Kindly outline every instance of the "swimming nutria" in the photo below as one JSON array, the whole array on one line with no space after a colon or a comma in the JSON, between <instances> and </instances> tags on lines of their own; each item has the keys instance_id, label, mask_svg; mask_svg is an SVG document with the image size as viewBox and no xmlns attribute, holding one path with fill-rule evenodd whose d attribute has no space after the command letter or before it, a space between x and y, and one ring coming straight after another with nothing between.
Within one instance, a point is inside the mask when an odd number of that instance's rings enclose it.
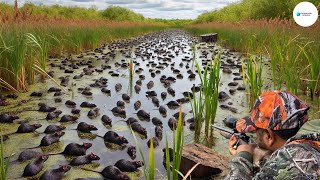
<instances>
[{"instance_id":1,"label":"swimming nutria","mask_svg":"<svg viewBox=\"0 0 320 180\"><path fill-rule=\"evenodd\" d=\"M58 117L62 112L61 110L55 110L57 111L50 112L48 113L45 119L47 120L51 120Z\"/></svg>"},{"instance_id":2,"label":"swimming nutria","mask_svg":"<svg viewBox=\"0 0 320 180\"><path fill-rule=\"evenodd\" d=\"M152 101L155 106L158 107L159 107L159 101L157 97L152 97Z\"/></svg>"},{"instance_id":3,"label":"swimming nutria","mask_svg":"<svg viewBox=\"0 0 320 180\"><path fill-rule=\"evenodd\" d=\"M140 102L139 100L135 102L134 105L134 109L137 110L141 107L141 100Z\"/></svg>"},{"instance_id":4,"label":"swimming nutria","mask_svg":"<svg viewBox=\"0 0 320 180\"><path fill-rule=\"evenodd\" d=\"M162 126L158 125L155 127L155 133L156 137L160 139L161 141L162 137L162 129L163 131Z\"/></svg>"},{"instance_id":5,"label":"swimming nutria","mask_svg":"<svg viewBox=\"0 0 320 180\"><path fill-rule=\"evenodd\" d=\"M52 112L56 110L56 108L55 107L51 107L44 104L45 105L42 104L39 108L39 110L37 111L44 112Z\"/></svg>"},{"instance_id":6,"label":"swimming nutria","mask_svg":"<svg viewBox=\"0 0 320 180\"><path fill-rule=\"evenodd\" d=\"M68 100L65 102L65 105L70 106L76 106L76 103L74 101Z\"/></svg>"},{"instance_id":7,"label":"swimming nutria","mask_svg":"<svg viewBox=\"0 0 320 180\"><path fill-rule=\"evenodd\" d=\"M130 156L133 161L136 157L136 147L130 145L127 150L128 155Z\"/></svg>"},{"instance_id":8,"label":"swimming nutria","mask_svg":"<svg viewBox=\"0 0 320 180\"><path fill-rule=\"evenodd\" d=\"M170 118L168 122L168 126L169 126L171 130L175 130L177 127L178 122L176 118L172 117L173 118Z\"/></svg>"},{"instance_id":9,"label":"swimming nutria","mask_svg":"<svg viewBox=\"0 0 320 180\"><path fill-rule=\"evenodd\" d=\"M126 116L126 111L125 110L118 107L114 107L111 111L116 114L117 114L121 115Z\"/></svg>"},{"instance_id":10,"label":"swimming nutria","mask_svg":"<svg viewBox=\"0 0 320 180\"><path fill-rule=\"evenodd\" d=\"M192 98L194 97L192 92L191 92L186 91L182 93L184 97L190 98L189 97L189 95L191 99Z\"/></svg>"},{"instance_id":11,"label":"swimming nutria","mask_svg":"<svg viewBox=\"0 0 320 180\"><path fill-rule=\"evenodd\" d=\"M43 168L43 163L47 160L49 156L47 155L42 155L40 156L32 162L29 163L25 168L23 174L24 177L30 176L34 176L40 172Z\"/></svg>"},{"instance_id":12,"label":"swimming nutria","mask_svg":"<svg viewBox=\"0 0 320 180\"><path fill-rule=\"evenodd\" d=\"M147 96L157 96L157 93L154 91L146 91Z\"/></svg>"},{"instance_id":13,"label":"swimming nutria","mask_svg":"<svg viewBox=\"0 0 320 180\"><path fill-rule=\"evenodd\" d=\"M121 91L122 87L123 86L119 83L118 82L115 86L115 88L116 92L117 92Z\"/></svg>"},{"instance_id":14,"label":"swimming nutria","mask_svg":"<svg viewBox=\"0 0 320 180\"><path fill-rule=\"evenodd\" d=\"M81 169L93 172L99 173L105 178L112 180L131 180L131 178L119 170L117 167L111 165L106 167L105 167L101 172L88 169L83 168Z\"/></svg>"},{"instance_id":15,"label":"swimming nutria","mask_svg":"<svg viewBox=\"0 0 320 180\"><path fill-rule=\"evenodd\" d=\"M49 134L54 133L58 131L64 130L66 127L62 125L48 125L45 130L44 133Z\"/></svg>"},{"instance_id":16,"label":"swimming nutria","mask_svg":"<svg viewBox=\"0 0 320 180\"><path fill-rule=\"evenodd\" d=\"M147 84L147 88L150 89L154 86L154 82L153 81L149 81Z\"/></svg>"},{"instance_id":17,"label":"swimming nutria","mask_svg":"<svg viewBox=\"0 0 320 180\"><path fill-rule=\"evenodd\" d=\"M230 97L226 92L222 91L220 93L219 91L218 98L219 101L224 101L230 98Z\"/></svg>"},{"instance_id":18,"label":"swimming nutria","mask_svg":"<svg viewBox=\"0 0 320 180\"><path fill-rule=\"evenodd\" d=\"M60 137L62 137L65 133L66 132L58 131L60 132L56 132L53 134L47 135L43 137L41 141L40 146L50 146L52 144L60 141Z\"/></svg>"},{"instance_id":19,"label":"swimming nutria","mask_svg":"<svg viewBox=\"0 0 320 180\"><path fill-rule=\"evenodd\" d=\"M99 136L100 137L104 139L104 141L111 143L113 143L118 145L122 145L128 143L128 141L125 137L121 136L119 136L116 132L109 130L111 131L106 132L104 136L103 137Z\"/></svg>"},{"instance_id":20,"label":"swimming nutria","mask_svg":"<svg viewBox=\"0 0 320 180\"><path fill-rule=\"evenodd\" d=\"M91 133L91 131L99 130L93 125L91 125L84 122L80 122L77 127L76 130L77 130L84 133Z\"/></svg>"},{"instance_id":21,"label":"swimming nutria","mask_svg":"<svg viewBox=\"0 0 320 180\"><path fill-rule=\"evenodd\" d=\"M107 126L108 125L112 126L112 122L111 118L106 115L103 115L101 119L103 123L104 122Z\"/></svg>"},{"instance_id":22,"label":"swimming nutria","mask_svg":"<svg viewBox=\"0 0 320 180\"><path fill-rule=\"evenodd\" d=\"M161 120L159 118L155 117L153 118L152 119L152 123L156 126L162 126L163 124Z\"/></svg>"},{"instance_id":23,"label":"swimming nutria","mask_svg":"<svg viewBox=\"0 0 320 180\"><path fill-rule=\"evenodd\" d=\"M176 112L173 116L174 117L177 119L179 118L180 114L180 112ZM184 119L186 115L186 113L182 112L181 113L182 119Z\"/></svg>"},{"instance_id":24,"label":"swimming nutria","mask_svg":"<svg viewBox=\"0 0 320 180\"><path fill-rule=\"evenodd\" d=\"M47 92L49 93L52 92L61 92L61 89L60 88L52 87L50 88L49 88Z\"/></svg>"},{"instance_id":25,"label":"swimming nutria","mask_svg":"<svg viewBox=\"0 0 320 180\"><path fill-rule=\"evenodd\" d=\"M167 103L167 106L177 107L181 105L177 102L175 101L171 101Z\"/></svg>"},{"instance_id":26,"label":"swimming nutria","mask_svg":"<svg viewBox=\"0 0 320 180\"><path fill-rule=\"evenodd\" d=\"M127 102L130 102L130 96L126 94L122 94L122 99Z\"/></svg>"},{"instance_id":27,"label":"swimming nutria","mask_svg":"<svg viewBox=\"0 0 320 180\"><path fill-rule=\"evenodd\" d=\"M63 152L59 153L56 154L62 154L72 156L79 156L86 155L86 151L91 147L92 147L92 143L83 143L82 145L75 143L69 143L65 148ZM55 154L49 154L52 155L57 155Z\"/></svg>"},{"instance_id":28,"label":"swimming nutria","mask_svg":"<svg viewBox=\"0 0 320 180\"><path fill-rule=\"evenodd\" d=\"M140 86L142 85L142 81L140 79L136 81L136 84Z\"/></svg>"},{"instance_id":29,"label":"swimming nutria","mask_svg":"<svg viewBox=\"0 0 320 180\"><path fill-rule=\"evenodd\" d=\"M117 107L124 107L125 106L125 102L121 100L120 100L118 101L117 102Z\"/></svg>"},{"instance_id":30,"label":"swimming nutria","mask_svg":"<svg viewBox=\"0 0 320 180\"><path fill-rule=\"evenodd\" d=\"M167 112L166 108L164 106L160 106L159 108L159 112L162 116L166 116Z\"/></svg>"},{"instance_id":31,"label":"swimming nutria","mask_svg":"<svg viewBox=\"0 0 320 180\"><path fill-rule=\"evenodd\" d=\"M16 160L20 161L24 161L32 159L41 155L42 153L29 149L26 149L24 150L20 153L18 159Z\"/></svg>"},{"instance_id":32,"label":"swimming nutria","mask_svg":"<svg viewBox=\"0 0 320 180\"><path fill-rule=\"evenodd\" d=\"M168 87L167 90L167 92L171 95L175 95L175 91L172 87Z\"/></svg>"},{"instance_id":33,"label":"swimming nutria","mask_svg":"<svg viewBox=\"0 0 320 180\"><path fill-rule=\"evenodd\" d=\"M161 97L163 100L166 99L167 95L167 92L162 92L161 95Z\"/></svg>"},{"instance_id":34,"label":"swimming nutria","mask_svg":"<svg viewBox=\"0 0 320 180\"><path fill-rule=\"evenodd\" d=\"M147 112L143 110L139 110L137 113L137 117L138 115L139 119L146 120L150 120L150 113L147 113Z\"/></svg>"},{"instance_id":35,"label":"swimming nutria","mask_svg":"<svg viewBox=\"0 0 320 180\"><path fill-rule=\"evenodd\" d=\"M85 164L89 164L93 161L96 160L100 160L100 157L96 155L91 152L89 155L87 155L76 157L71 160L70 165L75 166L83 165Z\"/></svg>"},{"instance_id":36,"label":"swimming nutria","mask_svg":"<svg viewBox=\"0 0 320 180\"><path fill-rule=\"evenodd\" d=\"M61 166L59 168L45 171L40 178L40 180L62 180L64 176L65 173L69 171L71 167L68 165L65 165Z\"/></svg>"},{"instance_id":37,"label":"swimming nutria","mask_svg":"<svg viewBox=\"0 0 320 180\"><path fill-rule=\"evenodd\" d=\"M82 102L80 106L80 107L89 108L93 108L97 107L95 104L87 102Z\"/></svg>"},{"instance_id":38,"label":"swimming nutria","mask_svg":"<svg viewBox=\"0 0 320 180\"><path fill-rule=\"evenodd\" d=\"M100 109L98 108L94 108L96 109L90 110L89 111L87 115L88 117L93 118L99 116L99 113Z\"/></svg>"},{"instance_id":39,"label":"swimming nutria","mask_svg":"<svg viewBox=\"0 0 320 180\"><path fill-rule=\"evenodd\" d=\"M61 103L62 102L62 98L58 97L56 98L54 98L54 102L57 103Z\"/></svg>"},{"instance_id":40,"label":"swimming nutria","mask_svg":"<svg viewBox=\"0 0 320 180\"><path fill-rule=\"evenodd\" d=\"M110 92L112 91L108 89L104 87L104 88L101 89L101 92L108 94L112 93Z\"/></svg>"},{"instance_id":41,"label":"swimming nutria","mask_svg":"<svg viewBox=\"0 0 320 180\"><path fill-rule=\"evenodd\" d=\"M168 148L169 156L169 162L172 162L173 160L173 155L174 153L172 148ZM166 148L162 148L164 149L162 150L164 154L163 157L164 164L166 161Z\"/></svg>"},{"instance_id":42,"label":"swimming nutria","mask_svg":"<svg viewBox=\"0 0 320 180\"><path fill-rule=\"evenodd\" d=\"M33 92L29 95L35 97L40 97L44 94L43 93L39 92Z\"/></svg>"},{"instance_id":43,"label":"swimming nutria","mask_svg":"<svg viewBox=\"0 0 320 180\"><path fill-rule=\"evenodd\" d=\"M80 114L81 110L79 109L72 109L71 112L73 114Z\"/></svg>"},{"instance_id":44,"label":"swimming nutria","mask_svg":"<svg viewBox=\"0 0 320 180\"><path fill-rule=\"evenodd\" d=\"M136 93L139 94L140 90L141 92L141 87L140 86L136 84L134 87Z\"/></svg>"},{"instance_id":45,"label":"swimming nutria","mask_svg":"<svg viewBox=\"0 0 320 180\"><path fill-rule=\"evenodd\" d=\"M159 147L159 141L158 137L152 137L153 148L154 147L155 149L158 145ZM151 137L147 143L148 147L150 148L151 141Z\"/></svg>"},{"instance_id":46,"label":"swimming nutria","mask_svg":"<svg viewBox=\"0 0 320 180\"><path fill-rule=\"evenodd\" d=\"M21 124L18 128L16 132L17 133L28 133L33 132L37 129L43 126L40 124L33 124L25 123L21 123ZM13 134L12 132L11 134Z\"/></svg>"},{"instance_id":47,"label":"swimming nutria","mask_svg":"<svg viewBox=\"0 0 320 180\"><path fill-rule=\"evenodd\" d=\"M73 122L77 121L78 117L69 115L63 115L60 120L59 122Z\"/></svg>"},{"instance_id":48,"label":"swimming nutria","mask_svg":"<svg viewBox=\"0 0 320 180\"><path fill-rule=\"evenodd\" d=\"M133 122L135 123L131 123L130 125L133 131L137 132L142 135L144 135L147 139L147 130L143 127L137 122Z\"/></svg>"},{"instance_id":49,"label":"swimming nutria","mask_svg":"<svg viewBox=\"0 0 320 180\"><path fill-rule=\"evenodd\" d=\"M133 172L138 171L136 170L144 165L145 164L141 161L129 161L124 159L120 159L120 160L116 162L114 166L115 166L121 170L121 171L128 172Z\"/></svg>"}]
</instances>

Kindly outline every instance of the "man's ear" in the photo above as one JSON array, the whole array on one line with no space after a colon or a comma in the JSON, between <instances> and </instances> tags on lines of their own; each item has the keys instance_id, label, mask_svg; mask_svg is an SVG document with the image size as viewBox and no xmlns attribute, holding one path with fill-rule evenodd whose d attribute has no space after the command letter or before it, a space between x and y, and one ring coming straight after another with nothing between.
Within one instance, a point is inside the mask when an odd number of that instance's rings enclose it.
<instances>
[{"instance_id":1,"label":"man's ear","mask_svg":"<svg viewBox=\"0 0 320 180\"><path fill-rule=\"evenodd\" d=\"M273 131L269 129L265 129L264 132L264 133L263 137L266 145L270 147L275 143L276 138L274 132L271 132Z\"/></svg>"}]
</instances>

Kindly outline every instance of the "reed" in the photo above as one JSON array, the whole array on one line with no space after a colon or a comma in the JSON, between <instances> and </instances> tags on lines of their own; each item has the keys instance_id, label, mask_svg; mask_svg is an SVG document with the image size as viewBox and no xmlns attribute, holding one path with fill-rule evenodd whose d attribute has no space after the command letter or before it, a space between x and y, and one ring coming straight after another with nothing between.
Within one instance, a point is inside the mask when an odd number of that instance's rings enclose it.
<instances>
[{"instance_id":1,"label":"reed","mask_svg":"<svg viewBox=\"0 0 320 180\"><path fill-rule=\"evenodd\" d=\"M242 62L242 69L243 79L244 83L247 88L245 89L249 89L249 104L248 104L250 108L254 106L255 101L258 97L261 94L263 85L262 72L262 66L261 64L262 58L260 55L258 58L258 63L255 59L253 55L251 55L246 64L247 64L246 68L245 69L245 64L246 63Z\"/></svg>"},{"instance_id":2,"label":"reed","mask_svg":"<svg viewBox=\"0 0 320 180\"><path fill-rule=\"evenodd\" d=\"M0 180L6 180L6 177L9 164L11 158L11 154L8 158L5 158L4 149L3 139L1 135L0 140ZM5 160L6 159L8 160Z\"/></svg>"},{"instance_id":3,"label":"reed","mask_svg":"<svg viewBox=\"0 0 320 180\"><path fill-rule=\"evenodd\" d=\"M204 104L203 98L202 91L199 92L199 97L193 90L192 94L193 98L190 97L190 95L189 95L189 99L191 99L190 103L192 110L194 120L195 130L195 135L196 143L199 139L202 127L203 120Z\"/></svg>"}]
</instances>

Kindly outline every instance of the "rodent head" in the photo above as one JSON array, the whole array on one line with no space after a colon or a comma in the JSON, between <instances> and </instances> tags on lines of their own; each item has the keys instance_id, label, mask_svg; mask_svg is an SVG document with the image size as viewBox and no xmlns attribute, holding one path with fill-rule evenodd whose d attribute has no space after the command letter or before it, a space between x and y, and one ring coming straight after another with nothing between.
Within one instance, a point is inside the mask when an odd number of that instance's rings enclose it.
<instances>
[{"instance_id":1,"label":"rodent head","mask_svg":"<svg viewBox=\"0 0 320 180\"><path fill-rule=\"evenodd\" d=\"M84 148L89 149L91 146L92 148L92 143L83 143L83 147L86 147Z\"/></svg>"},{"instance_id":2,"label":"rodent head","mask_svg":"<svg viewBox=\"0 0 320 180\"><path fill-rule=\"evenodd\" d=\"M100 160L100 157L96 155L91 152L89 156L91 160Z\"/></svg>"}]
</instances>

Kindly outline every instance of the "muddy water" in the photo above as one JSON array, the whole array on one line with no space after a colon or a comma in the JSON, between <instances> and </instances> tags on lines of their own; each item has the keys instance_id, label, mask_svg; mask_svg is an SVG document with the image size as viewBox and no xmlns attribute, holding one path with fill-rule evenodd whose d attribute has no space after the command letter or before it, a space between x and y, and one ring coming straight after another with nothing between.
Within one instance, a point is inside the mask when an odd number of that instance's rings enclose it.
<instances>
[{"instance_id":1,"label":"muddy water","mask_svg":"<svg viewBox=\"0 0 320 180\"><path fill-rule=\"evenodd\" d=\"M130 40L116 43L98 48L99 52L95 51L85 52L80 55L72 55L72 60L66 60L67 64L90 60L93 61L94 68L101 69L101 65L110 65L112 69L107 69L100 73L95 72L91 75L84 75L81 79L73 80L72 76L80 74L87 65L79 66L79 69L74 69L74 74L65 74L63 69L49 65L47 71L54 71L54 78L60 83L59 77L70 75L70 83L65 87L68 91L63 93L61 103L55 103L53 93L47 93L48 88L56 86L51 80L40 82L30 87L29 93L20 94L16 100L9 100L10 105L0 109L0 113L9 112L15 113L21 118L12 124L1 124L2 134L15 132L19 121L26 120L30 123L39 123L43 126L36 131L40 133L16 134L10 135L10 139L5 142L5 154L16 153L12 160L16 160L23 148L34 147L39 145L42 137L46 135L41 133L49 124L59 124L59 118L50 121L44 120L47 113L26 110L36 110L38 102L43 102L60 110L65 114L71 114L71 108L66 107L64 102L71 99L77 103L77 108L82 109L77 123L61 123L66 126L65 134L58 143L45 148L37 148L38 151L46 153L57 153L62 151L67 144L73 142L77 143L90 142L94 145L86 152L92 152L98 155L102 159L87 167L100 171L106 166L115 164L120 159L131 160L127 153L126 148L123 149L104 143L103 139L94 135L80 133L74 130L79 122L85 122L96 126L99 130L92 133L102 136L110 129L127 138L130 145L135 145L133 137L126 124L122 121L129 117L137 117L133 104L138 100L142 101L141 109L150 112L151 118L156 117L160 118L164 124L163 131L163 139L155 150L155 163L157 179L165 178L166 172L162 164L163 155L162 150L165 146L165 136L167 135L169 142L172 142L172 131L168 126L168 120L180 109L170 110L166 105L170 101L183 98L182 92L190 90L193 85L199 85L200 81L198 76L194 79L189 79L187 71L192 69L192 44L196 44L196 59L202 68L202 62L212 59L212 53L220 49L222 53L222 64L228 65L233 64L230 75L221 71L221 78L219 91L225 91L231 98L218 104L223 105L232 104L237 110L237 114L225 109L218 108L216 120L217 125L223 126L222 119L230 114L237 117L243 116L248 112L246 101L245 91L236 91L235 95L230 95L229 89L235 89L242 84L242 80L235 80L239 85L233 87L228 85L236 77L233 73L239 73L239 68L234 65L240 65L241 55L222 48L217 45L200 43L193 37L183 31L176 30L156 33ZM163 101L160 96L161 92L168 92L160 81L161 75L176 77L171 68L179 69L184 79L178 79L170 86L176 91L175 96L168 95ZM111 90L111 95L107 95L101 92L101 88L91 87L92 96L84 96L76 89L87 87L101 77L108 78L107 88ZM138 140L147 162L149 149L146 143L151 136L155 136L154 131L155 126L149 121L139 121L141 125L148 130L148 139L144 139L138 136ZM115 116L110 110L115 107L118 100L122 100L123 92L131 95L130 103L125 103L126 118ZM65 179L70 179L90 177L101 178L100 174L85 171L73 166L70 171L66 174ZM51 169L63 164L68 164L71 158L60 155L50 156L43 169ZM167 117L162 117L156 107L146 95L146 91L155 90L161 105L165 105L168 110ZM14 161L10 164L8 177L16 178L22 175L24 168L28 162L21 162ZM216 132L215 144L212 148L222 155L229 157L225 139ZM86 116L90 108L81 108L80 104L84 101L95 103L100 110L100 115L92 120ZM128 68L116 67L115 63L129 62L131 56L134 62L134 69L142 68L141 73L134 73L132 83L129 79ZM134 86L140 75L144 75L146 79L142 83L140 94L130 89L130 83ZM194 132L188 129L190 124L186 122L185 131L185 143L194 143ZM162 64L164 67L153 79L150 75L149 69L159 70L149 64L151 60L158 65ZM105 127L101 120L101 115L107 115L112 119L113 127ZM192 118L191 107L189 103L185 103L181 107L187 115L185 119ZM59 66L66 57L50 59L48 64L53 63ZM45 93L41 98L37 98L28 96L34 91ZM142 172L138 173L128 173L133 179L142 178ZM114 90L116 83L122 83L122 89L119 93ZM169 54L173 55L166 67L162 58L168 57ZM148 90L146 85L150 80L154 81L154 87ZM111 70L120 74L120 77L112 77L109 72ZM149 53L149 56L141 56L133 52ZM138 150L136 160L141 160ZM114 57L110 56L110 52L115 53ZM181 61L185 57L189 62ZM163 52L155 52L155 50L163 50ZM187 63L191 68L186 68ZM183 63L181 68L179 63Z\"/></svg>"}]
</instances>

